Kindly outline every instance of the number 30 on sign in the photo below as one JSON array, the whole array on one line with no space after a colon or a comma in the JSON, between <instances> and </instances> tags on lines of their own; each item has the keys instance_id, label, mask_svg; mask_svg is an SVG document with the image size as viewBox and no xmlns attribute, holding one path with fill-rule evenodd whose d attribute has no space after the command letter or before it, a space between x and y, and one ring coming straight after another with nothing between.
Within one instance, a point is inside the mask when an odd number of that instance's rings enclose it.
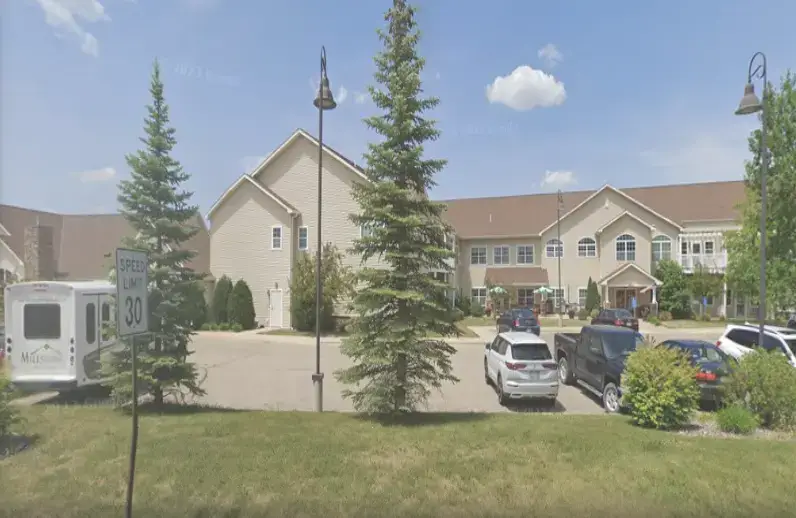
<instances>
[{"instance_id":1,"label":"number 30 on sign","mask_svg":"<svg viewBox=\"0 0 796 518\"><path fill-rule=\"evenodd\" d=\"M117 314L117 319L120 337L129 336L148 332L148 252L139 250L123 249L116 249Z\"/></svg>"}]
</instances>

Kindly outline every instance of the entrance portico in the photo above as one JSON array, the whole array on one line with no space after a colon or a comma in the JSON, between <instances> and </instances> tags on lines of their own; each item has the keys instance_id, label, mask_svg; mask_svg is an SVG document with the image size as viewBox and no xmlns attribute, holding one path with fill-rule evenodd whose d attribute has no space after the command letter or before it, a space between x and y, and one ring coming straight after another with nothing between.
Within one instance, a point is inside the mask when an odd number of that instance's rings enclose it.
<instances>
[{"instance_id":1,"label":"entrance portico","mask_svg":"<svg viewBox=\"0 0 796 518\"><path fill-rule=\"evenodd\" d=\"M627 263L602 278L598 283L601 289L601 295L605 307L632 309L632 299L636 299L637 306L648 304L657 305L657 289L663 283L634 263Z\"/></svg>"}]
</instances>

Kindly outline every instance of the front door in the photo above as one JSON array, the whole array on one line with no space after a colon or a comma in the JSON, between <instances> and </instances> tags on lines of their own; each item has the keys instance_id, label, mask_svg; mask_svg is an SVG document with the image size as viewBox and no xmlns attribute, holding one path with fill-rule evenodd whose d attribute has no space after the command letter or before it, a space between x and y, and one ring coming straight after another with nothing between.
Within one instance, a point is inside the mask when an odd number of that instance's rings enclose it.
<instances>
[{"instance_id":1,"label":"front door","mask_svg":"<svg viewBox=\"0 0 796 518\"><path fill-rule=\"evenodd\" d=\"M616 289L616 300L615 307L622 309L631 309L632 301L634 297L638 297L635 289Z\"/></svg>"},{"instance_id":2,"label":"front door","mask_svg":"<svg viewBox=\"0 0 796 518\"><path fill-rule=\"evenodd\" d=\"M281 289L271 289L269 292L269 319L270 327L279 328L283 328L283 306L282 302L283 298Z\"/></svg>"}]
</instances>

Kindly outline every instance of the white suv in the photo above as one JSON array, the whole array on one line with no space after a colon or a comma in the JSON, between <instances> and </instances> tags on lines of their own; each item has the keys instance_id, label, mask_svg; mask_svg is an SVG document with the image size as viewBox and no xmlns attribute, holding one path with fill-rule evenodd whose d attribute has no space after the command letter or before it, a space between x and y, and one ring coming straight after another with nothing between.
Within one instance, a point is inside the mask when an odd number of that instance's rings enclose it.
<instances>
[{"instance_id":1,"label":"white suv","mask_svg":"<svg viewBox=\"0 0 796 518\"><path fill-rule=\"evenodd\" d=\"M485 344L484 363L485 382L489 385L494 385L497 390L499 403L504 406L509 400L524 399L543 401L551 407L555 406L559 389L558 368L546 342L533 333L512 331L501 333L492 341Z\"/></svg>"},{"instance_id":2,"label":"white suv","mask_svg":"<svg viewBox=\"0 0 796 518\"><path fill-rule=\"evenodd\" d=\"M728 325L716 344L725 353L737 359L746 354L752 352L754 348L758 347L759 339L759 327L753 324L748 323L740 325ZM764 330L763 348L769 351L776 350L786 356L791 364L796 367L796 330L783 327L765 325Z\"/></svg>"}]
</instances>

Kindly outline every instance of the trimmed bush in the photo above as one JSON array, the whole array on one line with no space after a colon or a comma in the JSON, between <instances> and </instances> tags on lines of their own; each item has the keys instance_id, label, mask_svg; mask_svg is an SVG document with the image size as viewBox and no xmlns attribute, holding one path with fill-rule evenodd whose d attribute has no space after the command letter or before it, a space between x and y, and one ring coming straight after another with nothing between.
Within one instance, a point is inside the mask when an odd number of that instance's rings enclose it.
<instances>
[{"instance_id":1,"label":"trimmed bush","mask_svg":"<svg viewBox=\"0 0 796 518\"><path fill-rule=\"evenodd\" d=\"M670 321L673 319L672 313L668 311L661 311L659 315L659 318L661 322Z\"/></svg>"},{"instance_id":2,"label":"trimmed bush","mask_svg":"<svg viewBox=\"0 0 796 518\"><path fill-rule=\"evenodd\" d=\"M253 295L247 283L242 279L237 281L229 297L228 310L229 325L239 324L243 329L247 330L254 329L255 325L255 312L253 302Z\"/></svg>"},{"instance_id":3,"label":"trimmed bush","mask_svg":"<svg viewBox=\"0 0 796 518\"><path fill-rule=\"evenodd\" d=\"M707 313L705 313L700 316L700 320L708 322L711 321L711 316Z\"/></svg>"},{"instance_id":4,"label":"trimmed bush","mask_svg":"<svg viewBox=\"0 0 796 518\"><path fill-rule=\"evenodd\" d=\"M758 427L760 423L758 418L755 414L745 407L739 404L734 404L719 410L716 414L716 422L720 430L727 433L746 435L753 433Z\"/></svg>"},{"instance_id":5,"label":"trimmed bush","mask_svg":"<svg viewBox=\"0 0 796 518\"><path fill-rule=\"evenodd\" d=\"M595 308L590 311L589 316L591 318L596 318L598 315L600 310L598 309L600 308Z\"/></svg>"},{"instance_id":6,"label":"trimmed bush","mask_svg":"<svg viewBox=\"0 0 796 518\"><path fill-rule=\"evenodd\" d=\"M458 307L462 312L465 317L471 315L472 307L471 299L467 296L463 296L460 291L459 297L456 302Z\"/></svg>"},{"instance_id":7,"label":"trimmed bush","mask_svg":"<svg viewBox=\"0 0 796 518\"><path fill-rule=\"evenodd\" d=\"M725 387L726 393L726 401L730 404L742 405L756 415L763 427L775 429L786 429L796 426L796 369L789 364L785 356L777 351L771 352L757 351L743 356L736 367L735 366Z\"/></svg>"},{"instance_id":8,"label":"trimmed bush","mask_svg":"<svg viewBox=\"0 0 796 518\"><path fill-rule=\"evenodd\" d=\"M202 281L198 281L192 284L186 295L185 303L189 311L193 330L201 330L208 320L210 311L205 296L205 288Z\"/></svg>"},{"instance_id":9,"label":"trimmed bush","mask_svg":"<svg viewBox=\"0 0 796 518\"><path fill-rule=\"evenodd\" d=\"M577 315L579 320L584 321L589 317L589 313L586 309L582 309L578 311L578 315Z\"/></svg>"},{"instance_id":10,"label":"trimmed bush","mask_svg":"<svg viewBox=\"0 0 796 518\"><path fill-rule=\"evenodd\" d=\"M621 382L622 388L625 392L622 405L626 406L633 421L640 426L659 429L676 429L688 424L699 405L700 391L696 380L697 368L693 367L687 357L677 350L661 346L650 346L640 348L629 356Z\"/></svg>"},{"instance_id":11,"label":"trimmed bush","mask_svg":"<svg viewBox=\"0 0 796 518\"><path fill-rule=\"evenodd\" d=\"M209 326L209 331L218 331L219 329L219 324L213 323L212 322Z\"/></svg>"},{"instance_id":12,"label":"trimmed bush","mask_svg":"<svg viewBox=\"0 0 796 518\"><path fill-rule=\"evenodd\" d=\"M474 317L481 317L485 316L485 308L479 304L472 304L471 307L471 315Z\"/></svg>"},{"instance_id":13,"label":"trimmed bush","mask_svg":"<svg viewBox=\"0 0 796 518\"><path fill-rule=\"evenodd\" d=\"M207 323L206 323L202 325L201 330L204 331L210 331L212 326L211 324Z\"/></svg>"},{"instance_id":14,"label":"trimmed bush","mask_svg":"<svg viewBox=\"0 0 796 518\"><path fill-rule=\"evenodd\" d=\"M218 331L229 331L230 329L230 324L225 322L218 325Z\"/></svg>"},{"instance_id":15,"label":"trimmed bush","mask_svg":"<svg viewBox=\"0 0 796 518\"><path fill-rule=\"evenodd\" d=\"M232 282L228 276L224 275L216 282L211 304L211 319L212 323L219 324L228 322L228 309L227 307L230 294L233 288Z\"/></svg>"},{"instance_id":16,"label":"trimmed bush","mask_svg":"<svg viewBox=\"0 0 796 518\"><path fill-rule=\"evenodd\" d=\"M651 316L646 319L647 322L656 326L659 326L660 324L660 320L658 317L654 316Z\"/></svg>"},{"instance_id":17,"label":"trimmed bush","mask_svg":"<svg viewBox=\"0 0 796 518\"><path fill-rule=\"evenodd\" d=\"M242 331L243 331L243 327L238 323L234 323L230 328L231 331L238 333Z\"/></svg>"}]
</instances>

